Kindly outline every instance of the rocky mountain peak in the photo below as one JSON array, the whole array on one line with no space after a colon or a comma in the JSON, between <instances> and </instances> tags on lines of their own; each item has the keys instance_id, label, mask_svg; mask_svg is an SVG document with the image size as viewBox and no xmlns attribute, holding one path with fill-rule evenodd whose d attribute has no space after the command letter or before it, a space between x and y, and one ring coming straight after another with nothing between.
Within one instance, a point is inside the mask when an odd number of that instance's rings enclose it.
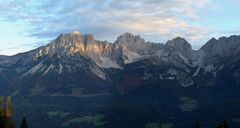
<instances>
[{"instance_id":1,"label":"rocky mountain peak","mask_svg":"<svg viewBox=\"0 0 240 128\"><path fill-rule=\"evenodd\" d=\"M121 47L125 49L133 51L144 50L146 48L146 44L144 39L143 39L138 35L134 35L130 33L124 33L124 34L119 36L115 42L115 44L116 44Z\"/></svg>"},{"instance_id":2,"label":"rocky mountain peak","mask_svg":"<svg viewBox=\"0 0 240 128\"><path fill-rule=\"evenodd\" d=\"M116 43L121 44L141 44L145 43L144 39L143 39L138 35L134 35L130 33L124 33L124 34L119 36L116 41Z\"/></svg>"},{"instance_id":3,"label":"rocky mountain peak","mask_svg":"<svg viewBox=\"0 0 240 128\"><path fill-rule=\"evenodd\" d=\"M187 58L191 58L192 54L192 48L190 44L183 38L179 37L177 37L173 39L168 41L167 42L165 46L166 46L173 49L174 50L178 52L182 55Z\"/></svg>"},{"instance_id":4,"label":"rocky mountain peak","mask_svg":"<svg viewBox=\"0 0 240 128\"><path fill-rule=\"evenodd\" d=\"M199 49L202 50L206 52L208 52L212 51L209 49L214 49L215 46L218 42L218 40L214 38L211 39L204 45ZM210 50L211 51L209 51L209 50Z\"/></svg>"},{"instance_id":5,"label":"rocky mountain peak","mask_svg":"<svg viewBox=\"0 0 240 128\"><path fill-rule=\"evenodd\" d=\"M92 34L81 35L80 32L74 32L72 33L62 34L54 40L49 44L37 50L37 52L34 58L38 58L42 56L59 57L63 57L76 54L77 55L83 56L89 58L95 62L98 66L105 67L117 67L118 65L111 61L111 55L113 52L113 44L109 43L105 41L100 41L96 40Z\"/></svg>"},{"instance_id":6,"label":"rocky mountain peak","mask_svg":"<svg viewBox=\"0 0 240 128\"><path fill-rule=\"evenodd\" d=\"M191 46L184 38L178 37L175 38L171 40L167 41L166 46L172 47L180 49L184 47L185 48L190 48L191 50Z\"/></svg>"},{"instance_id":7,"label":"rocky mountain peak","mask_svg":"<svg viewBox=\"0 0 240 128\"><path fill-rule=\"evenodd\" d=\"M166 56L173 58L180 58L180 60L184 60L184 63L191 65L192 62L202 62L202 58L205 58L209 56L215 55L220 52L227 52L223 55L229 56L236 53L227 51L234 51L239 53L240 49L240 36L232 36L228 38L224 37L220 38L217 40L214 38L207 42L201 49L197 51L193 51L191 45L184 38L178 37L168 41L165 45L161 45L153 43L146 43L140 36L129 33L124 33L118 37L114 44L102 41L96 40L92 34L83 35L78 32L71 32L73 33L62 34L57 38L47 45L38 49L36 54L34 57L38 58L38 57L47 55L51 56L56 55L61 57L61 56L77 54L91 59L100 67L109 68L109 67L118 68L125 64L131 63L145 58L151 56L157 56L162 57Z\"/></svg>"},{"instance_id":8,"label":"rocky mountain peak","mask_svg":"<svg viewBox=\"0 0 240 128\"><path fill-rule=\"evenodd\" d=\"M60 43L78 41L88 40L89 41L95 41L95 39L93 35L91 34L82 35L80 32L76 31L75 32L62 34L58 36L55 40Z\"/></svg>"},{"instance_id":9,"label":"rocky mountain peak","mask_svg":"<svg viewBox=\"0 0 240 128\"><path fill-rule=\"evenodd\" d=\"M177 80L179 84L185 87L195 84L192 77L203 75L210 72L214 75L224 67L223 62L227 62L231 64L230 60L233 62L240 61L239 54L240 56L240 36L232 36L228 38L224 37L217 39L214 38L209 41L199 50L194 51L189 43L184 38L178 37L168 41L165 45L156 43L146 43L141 37L130 33L126 33L118 37L114 44L103 41L97 41L92 34L84 35L80 34L80 32L74 32L72 33L62 34L47 45L27 53L20 54L16 56L4 58L5 57L0 56L0 70L5 70L5 64L7 64L9 69L16 65L18 66L21 62L21 66L16 68L16 72L23 74L20 77L40 73L44 76L49 72L55 72L59 74L66 72L72 72L76 69L84 70L89 74L94 74L103 80L107 80L107 76L105 72L113 69L123 69L127 66L132 66L137 65L137 67L146 68L142 75L144 80L150 80L156 70L157 70L163 66L164 70L159 71L157 77L152 77L152 78L172 80ZM152 66L157 66L152 73ZM32 62L32 58L37 59ZM127 65L132 64L134 65Z\"/></svg>"},{"instance_id":10,"label":"rocky mountain peak","mask_svg":"<svg viewBox=\"0 0 240 128\"><path fill-rule=\"evenodd\" d=\"M93 35L92 34L88 34L83 36L84 40L83 38L85 46L92 43L95 43L96 41Z\"/></svg>"},{"instance_id":11,"label":"rocky mountain peak","mask_svg":"<svg viewBox=\"0 0 240 128\"><path fill-rule=\"evenodd\" d=\"M232 51L239 51L235 49L240 49L240 36L232 35L234 36L227 37L229 38L225 37L221 37L218 39L213 38L207 42L204 46L202 46L200 50L203 50L205 53L210 54L220 54L221 52L232 53Z\"/></svg>"},{"instance_id":12,"label":"rocky mountain peak","mask_svg":"<svg viewBox=\"0 0 240 128\"><path fill-rule=\"evenodd\" d=\"M76 35L80 35L81 33L79 31L75 31L70 34Z\"/></svg>"},{"instance_id":13,"label":"rocky mountain peak","mask_svg":"<svg viewBox=\"0 0 240 128\"><path fill-rule=\"evenodd\" d=\"M98 46L99 42L98 40L97 42L92 34L82 35L77 31L74 32L65 34L62 34L59 36L49 44L39 50L36 56L51 55L56 54L60 55L73 54L77 53L84 54L87 52L99 52L101 48Z\"/></svg>"}]
</instances>

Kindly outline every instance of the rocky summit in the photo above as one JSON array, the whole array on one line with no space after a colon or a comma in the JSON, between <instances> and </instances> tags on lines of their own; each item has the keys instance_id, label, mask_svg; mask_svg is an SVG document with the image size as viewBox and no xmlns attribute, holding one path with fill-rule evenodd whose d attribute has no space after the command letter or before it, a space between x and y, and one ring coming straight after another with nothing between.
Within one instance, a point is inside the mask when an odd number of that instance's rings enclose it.
<instances>
[{"instance_id":1,"label":"rocky summit","mask_svg":"<svg viewBox=\"0 0 240 128\"><path fill-rule=\"evenodd\" d=\"M63 104L70 104L68 113L77 111L74 116L84 115L88 112L93 113L103 113L111 121L105 127L113 127L118 119L133 127L141 127L140 123L133 126L132 122L127 122L128 118L133 121L136 115L139 115L139 122L146 123L146 119L155 120L160 118L167 122L174 122L176 127L181 126L183 120L179 119L181 116L193 118L197 112L197 117L201 119L204 117L202 113L208 113L209 110L218 110L228 103L235 103L238 107L240 104L240 96L238 93L240 89L240 36L222 37L218 39L212 38L203 46L198 50L193 50L190 44L183 37L177 37L164 43L159 43L147 42L139 36L128 33L119 36L114 43L96 40L92 34L84 35L76 31L71 33L62 34L48 44L31 51L11 56L0 56L0 88L2 95L10 95L16 98L17 103L21 102L18 98L19 95L26 97L36 107L44 113L53 106L54 111L64 111ZM121 112L135 115L129 117L125 120L121 118ZM226 108L227 114L229 118L234 119L234 114L230 109ZM216 118L215 116L220 114L213 114L207 118ZM44 127L44 123L40 125L38 127L32 124L35 128ZM23 111L20 106L16 109ZM154 113L161 115L161 117L153 114ZM36 117L31 120L37 120ZM60 127L55 125L51 127ZM113 113L114 117L110 118ZM145 108L151 108L151 110Z\"/></svg>"}]
</instances>

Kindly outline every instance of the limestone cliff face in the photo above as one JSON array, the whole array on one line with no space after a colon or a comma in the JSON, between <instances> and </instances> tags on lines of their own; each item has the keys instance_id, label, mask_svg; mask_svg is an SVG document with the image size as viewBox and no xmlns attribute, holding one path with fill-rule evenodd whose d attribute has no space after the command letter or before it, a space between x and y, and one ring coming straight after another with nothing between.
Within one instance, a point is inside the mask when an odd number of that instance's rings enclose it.
<instances>
[{"instance_id":1,"label":"limestone cliff face","mask_svg":"<svg viewBox=\"0 0 240 128\"><path fill-rule=\"evenodd\" d=\"M147 45L144 40L139 36L135 36L129 33L126 33L118 37L118 39L114 42L116 43L110 43L106 41L99 41L95 39L93 35L89 34L90 35L81 35L80 32L72 32L74 33L62 34L56 39L46 46L43 47L38 50L35 57L36 59L42 56L54 56L54 55L59 57L64 56L68 56L76 54L87 57L91 58L97 64L101 67L107 68L111 67L114 68L118 68L124 63L129 63L136 59L140 57L140 52L146 49Z\"/></svg>"},{"instance_id":2,"label":"limestone cliff face","mask_svg":"<svg viewBox=\"0 0 240 128\"><path fill-rule=\"evenodd\" d=\"M16 77L20 79L37 75L41 78L50 74L60 75L66 73L85 73L84 77L90 75L90 78L95 79L95 76L100 79L106 81L111 78L109 76L109 71L121 70L125 70L126 67L133 64L141 64L133 68L147 67L150 64L159 67L154 70L155 73L151 72L152 66L142 72L144 72L143 80L148 80L154 78L164 80L176 80L181 85L185 87L196 84L195 83L194 79L201 77L210 76L214 79L223 70L230 70L226 68L235 67L233 75L239 80L239 66L235 63L240 61L240 36L232 36L228 38L224 37L217 39L212 39L205 44L200 50L193 50L190 44L184 39L180 37L175 38L166 42L166 44L146 42L140 36L127 33L121 34L113 44L106 41L100 41L95 39L93 35L89 34L87 35L83 35L79 32L71 32L73 33L62 34L47 45L26 53L19 54L11 57L0 56L0 71L4 71L8 70L16 72ZM162 71L156 72L159 68L164 68ZM143 64L139 62L147 62Z\"/></svg>"},{"instance_id":3,"label":"limestone cliff face","mask_svg":"<svg viewBox=\"0 0 240 128\"><path fill-rule=\"evenodd\" d=\"M99 41L95 40L94 36L90 34L88 35L81 35L80 32L72 32L74 33L62 34L56 39L52 41L51 42L51 43L44 47L40 48L37 52L35 57L36 59L42 56L46 56L46 55L51 57L55 55L59 57L64 56L70 56L76 54L78 54L82 56L89 57L95 61L99 66L104 67L115 67L118 65L108 65L103 62L104 61L113 61L109 57L109 56L113 51L113 44L110 43L105 41Z\"/></svg>"},{"instance_id":4,"label":"limestone cliff face","mask_svg":"<svg viewBox=\"0 0 240 128\"><path fill-rule=\"evenodd\" d=\"M167 46L173 49L173 51L175 51L179 53L186 58L191 59L192 55L192 48L190 44L184 39L180 37L176 37L178 38L174 38L174 39L167 42L166 45Z\"/></svg>"},{"instance_id":5,"label":"limestone cliff face","mask_svg":"<svg viewBox=\"0 0 240 128\"><path fill-rule=\"evenodd\" d=\"M119 36L115 42L118 46L123 48L125 50L129 49L130 50L135 51L142 50L146 49L146 44L144 39L143 39L139 36L138 35L134 36L133 34L129 33L124 33L124 34Z\"/></svg>"},{"instance_id":6,"label":"limestone cliff face","mask_svg":"<svg viewBox=\"0 0 240 128\"><path fill-rule=\"evenodd\" d=\"M170 71L164 74L170 75L168 74L179 76L176 78L182 78L178 80L180 81L187 80L187 84L181 84L184 85L188 85L193 84L192 78L205 73L212 72L215 77L217 72L227 65L221 64L228 59L232 57L231 61L226 61L230 64L240 60L240 46L239 48L240 40L240 36L232 36L228 38L224 37L217 39L212 39L205 44L200 50L193 50L190 44L184 39L180 37L175 38L166 42L166 44L155 43L145 42L145 40L138 35L134 35L130 33L125 33L119 36L114 43L110 43L106 41L99 41L95 39L93 35L89 34L87 35L83 35L78 32L74 32L72 33L62 34L54 40L49 44L38 49L37 49L35 57L36 59L43 56L63 58L71 58L71 56L74 61L74 57L78 56L86 58L92 61L99 67L95 67L95 69L107 68L116 68L114 69L124 68L124 65L146 59L150 59L155 58L155 63L159 62L159 66L164 64L179 69L179 71ZM191 74L192 67L194 67L196 71ZM180 77L184 76L184 78Z\"/></svg>"},{"instance_id":7,"label":"limestone cliff face","mask_svg":"<svg viewBox=\"0 0 240 128\"><path fill-rule=\"evenodd\" d=\"M179 37L167 42L166 45L155 43L145 42L140 36L129 33L125 33L119 36L114 43L110 43L106 41L99 41L95 39L93 35L90 34L86 35L81 35L80 32L72 32L74 33L62 34L48 45L43 47L38 50L35 57L36 59L42 56L59 56L57 57L65 56L69 56L77 54L91 59L99 66L105 68L121 68L125 64L131 63L140 59L151 56L162 56L167 53L166 48L170 53L175 52L177 56L178 52L182 56L187 59L191 59L192 53L192 49L190 44L184 39Z\"/></svg>"},{"instance_id":8,"label":"limestone cliff face","mask_svg":"<svg viewBox=\"0 0 240 128\"><path fill-rule=\"evenodd\" d=\"M111 46L111 44L107 42L103 42L97 41L94 39L93 35L82 35L79 33L71 33L67 34L63 34L61 35L56 39L54 40L48 45L39 50L39 51L37 54L37 56L50 55L59 54L63 55L64 54L68 55L72 54L79 53L83 55L85 54L92 53L100 54L109 50L109 46Z\"/></svg>"}]
</instances>

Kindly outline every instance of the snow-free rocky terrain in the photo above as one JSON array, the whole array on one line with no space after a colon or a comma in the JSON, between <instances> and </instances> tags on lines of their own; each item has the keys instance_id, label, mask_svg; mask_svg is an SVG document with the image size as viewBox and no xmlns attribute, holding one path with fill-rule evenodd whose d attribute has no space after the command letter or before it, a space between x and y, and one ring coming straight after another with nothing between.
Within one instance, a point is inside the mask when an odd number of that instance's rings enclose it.
<instances>
[{"instance_id":1,"label":"snow-free rocky terrain","mask_svg":"<svg viewBox=\"0 0 240 128\"><path fill-rule=\"evenodd\" d=\"M41 122L37 125L39 117L29 114L34 128L46 127L47 124L50 128L66 127L60 123L75 117L81 117L87 114L100 114L104 115L105 123L97 127L142 127L149 122L169 123L174 127L187 127L194 126L194 121L199 120L203 120L209 125L213 126L223 119L228 119L233 125L238 123L240 119L240 111L236 109L240 107L240 66L240 36L222 37L218 39L213 38L198 50L193 50L190 44L183 38L177 37L164 43L157 43L147 42L139 36L128 33L119 36L114 43L96 40L93 35L83 35L79 32L71 32L73 33L62 34L45 46L40 47L34 50L12 56L0 56L0 85L1 95L11 95L16 101L16 109L21 112L30 113L27 109L28 106L22 102L20 97L25 97L39 111L38 115L45 116L53 111L59 111L67 113L67 116L50 118L44 123ZM81 126L81 121L79 125L77 122L65 126L68 127ZM94 126L85 122L83 127L96 127ZM71 106L64 106L64 104L71 104ZM126 112L126 116L121 114ZM192 124L185 123L190 121Z\"/></svg>"}]
</instances>

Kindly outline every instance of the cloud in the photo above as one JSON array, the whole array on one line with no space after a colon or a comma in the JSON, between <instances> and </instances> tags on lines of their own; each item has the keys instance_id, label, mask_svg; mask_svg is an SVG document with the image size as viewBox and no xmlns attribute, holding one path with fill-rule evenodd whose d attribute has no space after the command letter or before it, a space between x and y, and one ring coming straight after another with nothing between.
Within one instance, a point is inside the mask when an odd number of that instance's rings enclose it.
<instances>
[{"instance_id":1,"label":"cloud","mask_svg":"<svg viewBox=\"0 0 240 128\"><path fill-rule=\"evenodd\" d=\"M30 0L29 1L21 0L17 1L13 0L9 0L0 3L0 11L1 20L18 23L19 22L26 24L27 28L24 32L24 35L31 37L35 37L44 40L48 40L55 37L61 33L64 33L78 30L82 33L92 33L100 39L107 39L113 41L116 37L118 35L125 32L131 32L142 35L148 39L154 41L164 41L179 35L186 37L192 42L199 42L206 38L214 29L207 26L197 26L192 24L192 22L198 22L202 20L198 13L201 9L211 8L213 5L210 0L77 0L73 1L65 0L44 0L40 1Z\"/></svg>"},{"instance_id":2,"label":"cloud","mask_svg":"<svg viewBox=\"0 0 240 128\"><path fill-rule=\"evenodd\" d=\"M7 52L7 55L11 55L16 54L16 51L21 50L21 51L25 49L25 51L30 50L30 49L23 48L22 45L18 45L18 46L11 47L1 48L0 51L0 55L6 55ZM19 53L18 51L17 53Z\"/></svg>"}]
</instances>

